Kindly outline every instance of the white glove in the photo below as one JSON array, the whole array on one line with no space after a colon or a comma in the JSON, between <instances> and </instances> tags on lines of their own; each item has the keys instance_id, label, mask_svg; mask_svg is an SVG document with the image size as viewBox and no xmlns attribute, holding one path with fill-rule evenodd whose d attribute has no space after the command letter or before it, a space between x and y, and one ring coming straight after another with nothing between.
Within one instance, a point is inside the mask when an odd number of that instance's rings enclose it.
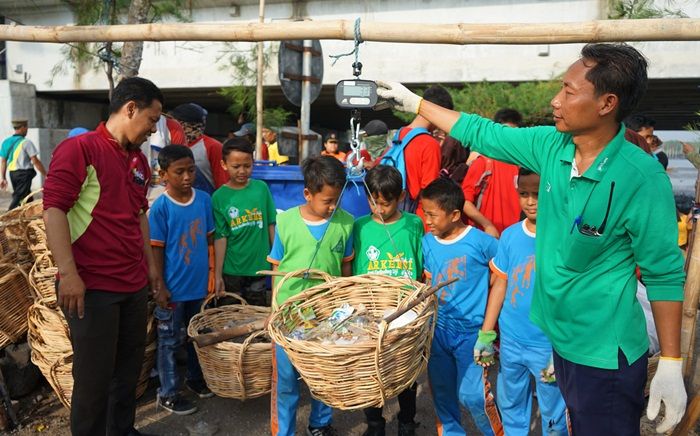
<instances>
[{"instance_id":1,"label":"white glove","mask_svg":"<svg viewBox=\"0 0 700 436\"><path fill-rule=\"evenodd\" d=\"M387 101L397 110L404 112L408 112L417 114L419 110L420 104L423 98L415 94L398 82L386 82L377 80L376 82L378 86L377 91L378 96ZM380 102L377 106L381 106Z\"/></svg>"},{"instance_id":2,"label":"white glove","mask_svg":"<svg viewBox=\"0 0 700 436\"><path fill-rule=\"evenodd\" d=\"M662 400L665 406L665 417L661 423L656 428L657 433L664 433L672 428L679 423L683 416L686 408L687 396L682 375L682 360L678 359L661 357L658 363L658 367L655 375L652 380L650 387L650 393L647 411L647 418L652 421L657 417Z\"/></svg>"}]
</instances>

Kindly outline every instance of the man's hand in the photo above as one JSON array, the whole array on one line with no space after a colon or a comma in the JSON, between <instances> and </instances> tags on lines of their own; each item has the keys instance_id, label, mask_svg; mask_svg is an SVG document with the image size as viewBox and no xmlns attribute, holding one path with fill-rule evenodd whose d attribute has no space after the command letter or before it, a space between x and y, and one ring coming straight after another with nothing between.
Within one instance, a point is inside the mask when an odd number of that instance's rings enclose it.
<instances>
[{"instance_id":1,"label":"man's hand","mask_svg":"<svg viewBox=\"0 0 700 436\"><path fill-rule=\"evenodd\" d=\"M493 330L485 331L479 330L478 337L473 349L475 363L483 367L491 366L494 362L494 349L493 344L498 334Z\"/></svg>"},{"instance_id":2,"label":"man's hand","mask_svg":"<svg viewBox=\"0 0 700 436\"><path fill-rule=\"evenodd\" d=\"M419 110L421 102L423 98L415 94L398 82L391 82L377 81L378 88L377 91L378 96L390 104L395 109L404 112L408 112L417 114ZM378 105L381 105L381 101Z\"/></svg>"},{"instance_id":3,"label":"man's hand","mask_svg":"<svg viewBox=\"0 0 700 436\"><path fill-rule=\"evenodd\" d=\"M157 305L163 309L167 308L171 295L168 289L164 286L162 286L159 291L154 293L154 300Z\"/></svg>"},{"instance_id":4,"label":"man's hand","mask_svg":"<svg viewBox=\"0 0 700 436\"><path fill-rule=\"evenodd\" d=\"M685 155L689 154L695 151L696 151L694 147L688 143L682 142L681 141L683 152Z\"/></svg>"},{"instance_id":5,"label":"man's hand","mask_svg":"<svg viewBox=\"0 0 700 436\"><path fill-rule=\"evenodd\" d=\"M662 400L665 406L665 417L661 423L656 428L657 433L664 433L672 428L679 423L685 412L687 400L687 396L682 375L682 359L668 358L662 356L659 361L656 373L650 384L650 392L647 410L647 418L652 421L657 417Z\"/></svg>"},{"instance_id":6,"label":"man's hand","mask_svg":"<svg viewBox=\"0 0 700 436\"><path fill-rule=\"evenodd\" d=\"M82 319L84 316L84 305L85 287L84 283L77 272L60 275L60 279L58 289L58 296L57 303L70 318L71 318L77 313L78 318Z\"/></svg>"},{"instance_id":7,"label":"man's hand","mask_svg":"<svg viewBox=\"0 0 700 436\"><path fill-rule=\"evenodd\" d=\"M2 179L1 181L0 179L0 190L6 190L7 186L8 186L7 181L6 179Z\"/></svg>"},{"instance_id":8,"label":"man's hand","mask_svg":"<svg viewBox=\"0 0 700 436\"><path fill-rule=\"evenodd\" d=\"M215 288L216 298L220 298L225 296L225 283L222 277L221 276L217 276L215 280Z\"/></svg>"},{"instance_id":9,"label":"man's hand","mask_svg":"<svg viewBox=\"0 0 700 436\"><path fill-rule=\"evenodd\" d=\"M165 288L163 277L160 273L156 267L150 266L148 272L148 276L150 288L153 296L155 296L160 290Z\"/></svg>"}]
</instances>

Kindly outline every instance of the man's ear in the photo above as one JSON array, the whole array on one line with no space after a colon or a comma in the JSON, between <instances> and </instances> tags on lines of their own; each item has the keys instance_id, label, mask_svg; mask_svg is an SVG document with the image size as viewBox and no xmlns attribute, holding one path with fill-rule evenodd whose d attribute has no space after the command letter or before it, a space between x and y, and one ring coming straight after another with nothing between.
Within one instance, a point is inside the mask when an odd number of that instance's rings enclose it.
<instances>
[{"instance_id":1,"label":"man's ear","mask_svg":"<svg viewBox=\"0 0 700 436\"><path fill-rule=\"evenodd\" d=\"M611 93L607 93L598 97L599 103L599 108L598 112L601 117L605 117L619 109L619 99L617 95Z\"/></svg>"},{"instance_id":2,"label":"man's ear","mask_svg":"<svg viewBox=\"0 0 700 436\"><path fill-rule=\"evenodd\" d=\"M123 111L124 109L125 113L130 119L133 118L137 108L136 102L134 101L129 101L123 106Z\"/></svg>"},{"instance_id":3,"label":"man's ear","mask_svg":"<svg viewBox=\"0 0 700 436\"><path fill-rule=\"evenodd\" d=\"M461 211L455 209L455 210L452 211L451 214L450 218L451 222L456 222L461 220Z\"/></svg>"},{"instance_id":4,"label":"man's ear","mask_svg":"<svg viewBox=\"0 0 700 436\"><path fill-rule=\"evenodd\" d=\"M306 201L309 202L311 199L312 194L308 188L304 188L303 193L303 195Z\"/></svg>"},{"instance_id":5,"label":"man's ear","mask_svg":"<svg viewBox=\"0 0 700 436\"><path fill-rule=\"evenodd\" d=\"M398 201L399 203L403 203L404 200L406 195L406 191L404 190L402 190L401 194L399 196Z\"/></svg>"}]
</instances>

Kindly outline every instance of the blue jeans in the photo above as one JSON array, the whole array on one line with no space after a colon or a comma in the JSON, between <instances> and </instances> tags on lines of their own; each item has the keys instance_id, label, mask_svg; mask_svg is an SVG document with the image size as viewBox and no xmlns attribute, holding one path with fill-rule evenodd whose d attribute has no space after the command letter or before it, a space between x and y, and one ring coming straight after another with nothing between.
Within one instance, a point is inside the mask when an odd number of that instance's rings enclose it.
<instances>
[{"instance_id":1,"label":"blue jeans","mask_svg":"<svg viewBox=\"0 0 700 436\"><path fill-rule=\"evenodd\" d=\"M157 333L158 337L158 354L157 363L161 387L158 392L160 397L167 398L177 394L180 384L176 370L175 351L185 343L186 331L184 335L182 330L187 328L190 320L201 309L202 299L183 302L171 302L166 310L157 306L153 314L158 321ZM199 382L203 381L202 371L193 345L189 341L186 345L187 355L187 368L186 379L191 382Z\"/></svg>"}]
</instances>

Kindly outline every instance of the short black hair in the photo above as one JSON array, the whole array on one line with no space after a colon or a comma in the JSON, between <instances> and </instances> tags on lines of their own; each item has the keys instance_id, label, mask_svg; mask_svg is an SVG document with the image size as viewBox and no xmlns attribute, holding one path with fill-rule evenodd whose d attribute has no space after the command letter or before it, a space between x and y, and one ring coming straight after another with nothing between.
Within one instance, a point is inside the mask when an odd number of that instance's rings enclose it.
<instances>
[{"instance_id":1,"label":"short black hair","mask_svg":"<svg viewBox=\"0 0 700 436\"><path fill-rule=\"evenodd\" d=\"M627 117L624 121L625 125L629 128L636 132L643 128L647 127L654 128L656 125L656 121L652 118L644 114L634 114Z\"/></svg>"},{"instance_id":2,"label":"short black hair","mask_svg":"<svg viewBox=\"0 0 700 436\"><path fill-rule=\"evenodd\" d=\"M452 110L454 107L453 100L451 96L447 90L441 86L437 85L432 85L425 90L423 94L423 98L428 101L444 108Z\"/></svg>"},{"instance_id":3,"label":"short black hair","mask_svg":"<svg viewBox=\"0 0 700 436\"><path fill-rule=\"evenodd\" d=\"M386 165L378 165L367 172L365 179L366 188L368 195L380 195L385 199L389 201L398 200L403 190L403 181L401 173L394 167Z\"/></svg>"},{"instance_id":4,"label":"short black hair","mask_svg":"<svg viewBox=\"0 0 700 436\"><path fill-rule=\"evenodd\" d=\"M535 172L525 167L519 167L518 172L518 177L517 182L519 183L521 177L535 174L536 176L537 174Z\"/></svg>"},{"instance_id":5,"label":"short black hair","mask_svg":"<svg viewBox=\"0 0 700 436\"><path fill-rule=\"evenodd\" d=\"M501 124L507 123L511 123L517 126L522 126L523 118L520 112L514 109L510 108L502 108L495 113L493 118L494 122Z\"/></svg>"},{"instance_id":6,"label":"short black hair","mask_svg":"<svg viewBox=\"0 0 700 436\"><path fill-rule=\"evenodd\" d=\"M228 139L223 143L222 152L222 158L226 159L229 154L234 151L237 151L249 154L253 156L254 152L254 148L250 141L246 137L235 137Z\"/></svg>"},{"instance_id":7,"label":"short black hair","mask_svg":"<svg viewBox=\"0 0 700 436\"><path fill-rule=\"evenodd\" d=\"M648 63L646 59L639 51L625 43L589 43L584 46L581 52L581 58L585 61L589 60L595 63L586 74L586 79L593 84L597 95L608 93L616 95L618 99L618 106L616 116L616 121L620 122L634 110L646 91L648 82L647 71Z\"/></svg>"},{"instance_id":8,"label":"short black hair","mask_svg":"<svg viewBox=\"0 0 700 436\"><path fill-rule=\"evenodd\" d=\"M194 156L190 148L186 146L178 144L172 144L162 148L158 156L158 162L161 170L166 171L171 164L176 161L186 158L190 158L194 163Z\"/></svg>"},{"instance_id":9,"label":"short black hair","mask_svg":"<svg viewBox=\"0 0 700 436\"><path fill-rule=\"evenodd\" d=\"M139 77L132 77L121 80L113 91L109 106L109 114L117 113L124 105L130 101L134 101L139 109L150 107L154 100L158 100L162 104L164 104L164 99L161 90L152 82L146 79Z\"/></svg>"},{"instance_id":10,"label":"short black hair","mask_svg":"<svg viewBox=\"0 0 700 436\"><path fill-rule=\"evenodd\" d=\"M441 177L441 178L436 179L423 189L420 194L420 199L427 199L436 202L441 209L449 213L455 210L463 211L465 199L464 194L460 186L451 179Z\"/></svg>"},{"instance_id":11,"label":"short black hair","mask_svg":"<svg viewBox=\"0 0 700 436\"><path fill-rule=\"evenodd\" d=\"M312 156L303 161L302 166L302 172L304 180L304 186L313 194L320 192L326 185L334 187L343 188L346 182L346 173L345 168L339 160L331 156Z\"/></svg>"}]
</instances>

